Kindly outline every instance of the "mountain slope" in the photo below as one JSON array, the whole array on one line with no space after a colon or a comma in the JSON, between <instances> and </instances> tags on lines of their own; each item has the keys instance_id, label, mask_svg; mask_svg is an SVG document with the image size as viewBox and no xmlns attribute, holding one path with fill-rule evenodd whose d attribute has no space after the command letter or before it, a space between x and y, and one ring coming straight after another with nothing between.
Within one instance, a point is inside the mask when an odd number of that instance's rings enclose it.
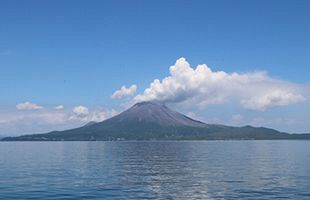
<instances>
[{"instance_id":1,"label":"mountain slope","mask_svg":"<svg viewBox=\"0 0 310 200\"><path fill-rule=\"evenodd\" d=\"M2 139L5 141L58 141L62 140L69 141L109 140L204 140L227 139L310 139L310 134L299 135L295 135L279 132L275 130L261 127L262 128L257 128L249 126L241 127L233 127L221 125L210 125L190 118L177 112L171 110L163 104L156 102L142 102L136 104L127 110L118 115L104 121L96 123L92 122L78 128L62 131L55 131L44 134L39 134L27 135L16 137L9 137Z\"/></svg>"},{"instance_id":2,"label":"mountain slope","mask_svg":"<svg viewBox=\"0 0 310 200\"><path fill-rule=\"evenodd\" d=\"M117 124L124 123L152 123L167 127L171 126L174 127L182 126L197 127L204 127L207 125L199 121L194 120L188 117L177 112L171 110L164 105L158 102L142 102L136 104L127 110L120 114L105 121L103 124L108 123L113 123Z\"/></svg>"}]
</instances>

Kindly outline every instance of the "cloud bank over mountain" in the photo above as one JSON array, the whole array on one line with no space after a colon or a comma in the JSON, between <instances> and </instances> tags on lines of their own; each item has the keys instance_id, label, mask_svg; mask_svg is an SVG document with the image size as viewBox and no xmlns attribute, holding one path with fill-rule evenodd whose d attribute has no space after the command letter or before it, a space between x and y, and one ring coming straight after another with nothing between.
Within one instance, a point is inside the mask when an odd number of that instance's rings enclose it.
<instances>
[{"instance_id":1,"label":"cloud bank over mountain","mask_svg":"<svg viewBox=\"0 0 310 200\"><path fill-rule=\"evenodd\" d=\"M146 101L150 101L154 100L167 103L187 103L193 105L197 105L203 108L213 104L222 104L230 101L234 99L238 101L240 105L247 109L260 111L264 111L272 107L279 106L283 106L300 102L305 101L304 90L301 85L286 81L276 79L269 76L266 72L236 73L229 73L222 71L213 71L205 64L201 64L194 68L182 57L176 61L174 65L169 68L170 75L161 80L155 79L143 93L138 95L133 98L133 102Z\"/></svg>"},{"instance_id":2,"label":"cloud bank over mountain","mask_svg":"<svg viewBox=\"0 0 310 200\"><path fill-rule=\"evenodd\" d=\"M90 105L82 101L80 105L64 105L58 100L58 104L52 105L41 102L33 102L30 100L12 105L10 109L4 110L0 115L0 135L17 134L31 132L46 132L52 130L61 130L80 126L90 121L102 121L117 114L134 103L142 101L157 101L170 104L179 111L199 120L209 123L213 123L237 125L250 125L270 127L285 131L293 131L304 132L309 130L308 116L310 92L310 84L299 84L274 78L262 71L257 71L245 73L230 73L223 71L214 71L204 63L193 68L185 58L180 58L169 69L169 75L161 79L156 79L149 84L141 93L136 95L138 86L134 84L128 87L125 85L106 98L119 99L102 107L100 105L88 107Z\"/></svg>"},{"instance_id":3,"label":"cloud bank over mountain","mask_svg":"<svg viewBox=\"0 0 310 200\"><path fill-rule=\"evenodd\" d=\"M109 108L101 107L89 108L85 106L81 105L66 109L65 109L64 105L52 106L39 106L34 103L27 102L23 103L16 104L16 109L8 112L0 112L0 136L7 135L15 135L38 132L47 132L53 130L62 130L76 127L81 126L91 121L99 122L111 117L119 113L119 112L113 109Z\"/></svg>"}]
</instances>

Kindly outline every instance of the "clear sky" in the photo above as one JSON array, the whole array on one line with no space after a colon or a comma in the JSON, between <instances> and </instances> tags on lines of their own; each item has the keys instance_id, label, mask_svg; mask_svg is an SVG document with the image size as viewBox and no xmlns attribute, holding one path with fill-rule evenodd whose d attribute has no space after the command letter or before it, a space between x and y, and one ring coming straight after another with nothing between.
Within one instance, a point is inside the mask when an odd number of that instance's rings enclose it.
<instances>
[{"instance_id":1,"label":"clear sky","mask_svg":"<svg viewBox=\"0 0 310 200\"><path fill-rule=\"evenodd\" d=\"M164 100L172 107L184 113L207 122L240 125L250 124L258 126L265 126L292 132L310 132L310 109L308 97L310 66L310 1L277 0L241 1L218 0L210 1L93 1L51 1L23 1L7 0L0 3L0 135L7 135L34 132L40 132L77 126L91 120L102 120L121 111L133 102L139 100ZM185 81L171 74L170 66L175 65L178 70L184 67L184 63L175 63L181 57L186 58L185 65L189 63L194 70L198 64L207 64L214 74L205 74L197 87L190 85L191 80L195 81L199 73L189 75L184 83L189 87L173 90L167 85L181 83ZM160 85L164 94L153 88L150 95L144 92L156 78L160 80L171 76L174 82ZM204 81L215 78L217 70L227 73L217 82ZM239 87L245 75L248 81L243 82L248 88ZM265 92L263 88L268 88L269 80L273 91ZM123 86L127 86L117 94L113 93ZM238 78L233 77L232 73L238 73ZM257 89L259 96L252 94ZM217 99L210 99L213 94Z\"/></svg>"}]
</instances>

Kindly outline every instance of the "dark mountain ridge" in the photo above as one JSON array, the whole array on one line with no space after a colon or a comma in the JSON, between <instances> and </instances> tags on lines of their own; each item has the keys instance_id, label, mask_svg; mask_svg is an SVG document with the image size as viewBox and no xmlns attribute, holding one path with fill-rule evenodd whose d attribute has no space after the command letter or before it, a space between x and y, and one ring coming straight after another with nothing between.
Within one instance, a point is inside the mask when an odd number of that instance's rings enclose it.
<instances>
[{"instance_id":1,"label":"dark mountain ridge","mask_svg":"<svg viewBox=\"0 0 310 200\"><path fill-rule=\"evenodd\" d=\"M190 118L180 113L174 111L170 109L165 105L159 102L140 102L120 114L101 122L90 122L83 126L78 128L62 131L54 131L49 133L41 134L24 135L17 137L8 137L1 139L4 141L87 141L96 140L100 141L119 140L213 140L244 139L248 140L253 139L310 139L310 134L291 134L280 132L275 130L262 127L257 128L250 126L238 127L234 127L222 125L207 124Z\"/></svg>"}]
</instances>

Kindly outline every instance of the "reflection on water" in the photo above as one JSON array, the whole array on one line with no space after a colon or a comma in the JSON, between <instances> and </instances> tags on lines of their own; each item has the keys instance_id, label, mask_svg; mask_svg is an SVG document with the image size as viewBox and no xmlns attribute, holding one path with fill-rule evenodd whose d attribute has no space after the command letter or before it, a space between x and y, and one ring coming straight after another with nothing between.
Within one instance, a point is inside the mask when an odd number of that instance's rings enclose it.
<instances>
[{"instance_id":1,"label":"reflection on water","mask_svg":"<svg viewBox=\"0 0 310 200\"><path fill-rule=\"evenodd\" d=\"M310 142L306 141L197 141L176 142L169 141L165 142L14 142L0 143L0 199L75 199L79 198L94 199L180 199L271 199L277 198L304 199L310 199Z\"/></svg>"}]
</instances>

